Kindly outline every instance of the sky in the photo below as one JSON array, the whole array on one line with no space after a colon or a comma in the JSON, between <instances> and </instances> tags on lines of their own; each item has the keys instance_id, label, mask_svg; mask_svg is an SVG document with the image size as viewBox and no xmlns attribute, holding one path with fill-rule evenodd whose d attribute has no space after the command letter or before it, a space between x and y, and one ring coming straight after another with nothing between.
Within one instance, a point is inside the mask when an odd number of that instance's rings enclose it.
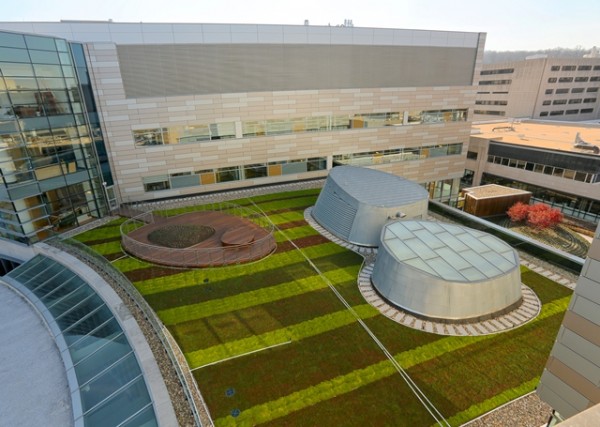
<instances>
[{"instance_id":1,"label":"sky","mask_svg":"<svg viewBox=\"0 0 600 427\"><path fill-rule=\"evenodd\" d=\"M355 27L397 28L481 32L487 33L485 50L537 50L557 47L590 49L594 46L600 46L600 0L514 0L491 1L481 0L381 0L377 1L357 0L116 0L20 0L10 3L10 7L1 8L0 21L112 20L116 22L180 22L225 23L281 24L302 25L306 19L312 25L342 25L345 19L351 19Z\"/></svg>"}]
</instances>

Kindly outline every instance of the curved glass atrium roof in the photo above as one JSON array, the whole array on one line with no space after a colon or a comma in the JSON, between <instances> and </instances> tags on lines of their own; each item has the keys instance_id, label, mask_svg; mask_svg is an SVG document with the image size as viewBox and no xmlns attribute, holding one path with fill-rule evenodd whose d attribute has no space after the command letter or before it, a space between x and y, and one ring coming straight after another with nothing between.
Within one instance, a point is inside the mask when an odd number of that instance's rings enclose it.
<instances>
[{"instance_id":1,"label":"curved glass atrium roof","mask_svg":"<svg viewBox=\"0 0 600 427\"><path fill-rule=\"evenodd\" d=\"M401 262L430 274L449 281L466 282L481 281L502 275L514 269L519 264L517 255L513 248L502 241L491 235L465 227L449 224L425 221L398 221L386 225L382 234L382 242L390 253Z\"/></svg>"},{"instance_id":2,"label":"curved glass atrium roof","mask_svg":"<svg viewBox=\"0 0 600 427\"><path fill-rule=\"evenodd\" d=\"M64 354L67 350L73 365L67 372L74 371L77 381L78 390L71 390L72 393L78 392L81 400L81 413L75 416L75 425L94 426L157 426L154 410L143 376L135 355L119 323L110 309L89 285L71 270L47 257L39 255L15 269L6 275L23 285L36 296L46 309L45 317L54 319L66 343L67 349L59 348Z\"/></svg>"}]
</instances>

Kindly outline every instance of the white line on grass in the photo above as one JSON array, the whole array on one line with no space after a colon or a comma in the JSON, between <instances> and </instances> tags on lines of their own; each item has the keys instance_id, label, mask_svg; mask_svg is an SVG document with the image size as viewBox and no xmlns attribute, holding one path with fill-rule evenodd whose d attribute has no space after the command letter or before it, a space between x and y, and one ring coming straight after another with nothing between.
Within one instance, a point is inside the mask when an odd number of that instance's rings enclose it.
<instances>
[{"instance_id":1,"label":"white line on grass","mask_svg":"<svg viewBox=\"0 0 600 427\"><path fill-rule=\"evenodd\" d=\"M450 424L407 373L388 350L384 345L364 322L348 302L343 297L329 280L303 251L275 224L274 224L266 214L251 198L247 198L273 225L275 229L281 233L301 254L325 282L335 295L348 310L390 361L416 397L435 420L438 425L450 427Z\"/></svg>"},{"instance_id":2,"label":"white line on grass","mask_svg":"<svg viewBox=\"0 0 600 427\"><path fill-rule=\"evenodd\" d=\"M233 356L216 361L191 369L189 371L194 371L202 368L221 363L230 360L245 356L262 351L280 346L288 344L292 342L292 340L287 341L279 343L269 346L248 352Z\"/></svg>"}]
</instances>

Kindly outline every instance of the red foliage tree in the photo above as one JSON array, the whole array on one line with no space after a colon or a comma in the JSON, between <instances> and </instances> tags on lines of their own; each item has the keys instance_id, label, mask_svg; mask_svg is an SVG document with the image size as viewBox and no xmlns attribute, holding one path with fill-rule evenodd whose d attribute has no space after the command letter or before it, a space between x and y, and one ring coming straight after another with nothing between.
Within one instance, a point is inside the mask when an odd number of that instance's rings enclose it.
<instances>
[{"instance_id":1,"label":"red foliage tree","mask_svg":"<svg viewBox=\"0 0 600 427\"><path fill-rule=\"evenodd\" d=\"M564 217L560 210L551 208L550 206L543 204L527 205L521 202L517 202L506 212L512 222L520 222L526 220L528 225L538 229L542 229L555 226L561 222Z\"/></svg>"},{"instance_id":2,"label":"red foliage tree","mask_svg":"<svg viewBox=\"0 0 600 427\"><path fill-rule=\"evenodd\" d=\"M518 202L511 206L507 212L507 214L512 222L520 222L526 220L528 215L530 206L525 204L521 202Z\"/></svg>"},{"instance_id":3,"label":"red foliage tree","mask_svg":"<svg viewBox=\"0 0 600 427\"><path fill-rule=\"evenodd\" d=\"M563 214L558 209L554 209L547 205L543 204L536 204L531 206L530 206L528 215L527 216L527 222L529 226L539 229L544 229L549 227L553 227L560 223L563 219Z\"/></svg>"}]
</instances>

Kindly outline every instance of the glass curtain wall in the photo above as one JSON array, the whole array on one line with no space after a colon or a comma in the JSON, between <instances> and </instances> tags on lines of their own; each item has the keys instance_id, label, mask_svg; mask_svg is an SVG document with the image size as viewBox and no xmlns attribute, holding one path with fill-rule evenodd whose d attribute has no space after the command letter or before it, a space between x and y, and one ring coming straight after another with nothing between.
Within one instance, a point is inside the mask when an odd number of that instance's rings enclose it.
<instances>
[{"instance_id":1,"label":"glass curtain wall","mask_svg":"<svg viewBox=\"0 0 600 427\"><path fill-rule=\"evenodd\" d=\"M62 231L103 215L106 211L98 162L84 108L81 91L70 46L65 40L38 36L0 32L0 236L30 244L48 237L54 231Z\"/></svg>"}]
</instances>

